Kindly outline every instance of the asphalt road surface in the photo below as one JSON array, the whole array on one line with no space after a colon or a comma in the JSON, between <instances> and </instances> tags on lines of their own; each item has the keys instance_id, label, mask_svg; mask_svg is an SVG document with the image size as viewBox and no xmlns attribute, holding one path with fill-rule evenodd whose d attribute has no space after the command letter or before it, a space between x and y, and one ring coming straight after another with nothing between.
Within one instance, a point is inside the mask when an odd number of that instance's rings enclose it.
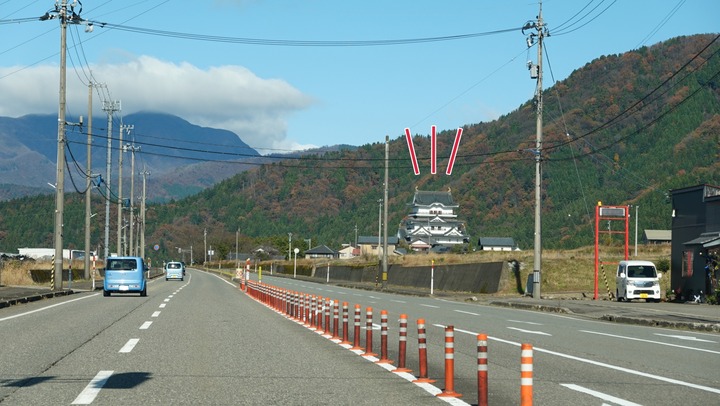
<instances>
[{"instance_id":1,"label":"asphalt road surface","mask_svg":"<svg viewBox=\"0 0 720 406\"><path fill-rule=\"evenodd\" d=\"M409 404L443 404L439 400L420 388L270 310L241 292L236 286L213 275L189 269L185 281L166 281L162 278L150 281L147 298L135 295L103 297L101 293L90 292L0 309L0 402L4 405L112 404L124 405L161 404L165 405L228 404L266 405Z\"/></svg>"},{"instance_id":2,"label":"asphalt road surface","mask_svg":"<svg viewBox=\"0 0 720 406\"><path fill-rule=\"evenodd\" d=\"M339 302L348 301L350 309L361 303L365 323L365 307L372 307L376 329L380 310L388 310L390 323L390 359L397 360L398 317L402 313L408 316L409 323L407 364L418 373L416 320L425 319L428 337L429 376L437 380L435 385L442 389L444 384L444 326L454 326L455 391L463 395L462 400L472 404L477 403L477 333L488 334L489 405L520 404L520 344L533 344L533 398L536 405L649 405L720 404L720 334L604 322L570 315L529 311L417 296L404 296L372 291L364 291L264 275L264 283L292 290L331 298ZM655 304L633 303L625 305L640 306ZM375 332L375 340L379 340L379 332Z\"/></svg>"},{"instance_id":3,"label":"asphalt road surface","mask_svg":"<svg viewBox=\"0 0 720 406\"><path fill-rule=\"evenodd\" d=\"M718 404L720 397L720 334L608 323L560 314L542 313L470 303L359 290L263 275L263 283L347 302L352 312L355 304L361 305L363 326L367 306L374 309L373 350L380 352L379 311L389 311L388 358L398 361L398 319L401 312L408 315L407 367L418 375L417 318L424 318L428 329L428 375L437 382L419 386L274 311L244 294L234 285L212 274L190 269L185 281L152 280L146 298L135 295L104 297L99 293L90 292L0 309L0 403L11 405L44 404L342 404L444 404L433 395L445 387L444 333L446 324L455 326L455 357L454 390L463 396L450 402L456 404L477 403L477 333L488 334L489 405L520 404L520 343L533 344L533 399L537 405L642 405ZM366 329L362 329L360 340L365 347Z\"/></svg>"}]
</instances>

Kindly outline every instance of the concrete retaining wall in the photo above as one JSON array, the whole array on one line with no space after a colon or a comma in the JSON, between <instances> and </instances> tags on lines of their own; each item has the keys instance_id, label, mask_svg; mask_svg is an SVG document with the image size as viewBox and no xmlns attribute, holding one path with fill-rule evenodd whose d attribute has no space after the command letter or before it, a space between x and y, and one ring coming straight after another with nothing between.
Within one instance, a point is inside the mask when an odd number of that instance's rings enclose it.
<instances>
[{"instance_id":1,"label":"concrete retaining wall","mask_svg":"<svg viewBox=\"0 0 720 406\"><path fill-rule=\"evenodd\" d=\"M457 291L479 293L496 293L500 290L502 281L507 268L505 262L492 262L488 263L441 265L436 265L434 271L434 289L445 291ZM398 265L391 265L388 269L388 284L401 286L430 289L431 280L431 270L430 266L418 267L405 267ZM346 281L350 282L381 283L382 268L378 266L365 267L329 266L330 282ZM328 266L318 266L313 269L298 269L297 273L322 281L327 280ZM277 272L288 274L288 270L281 266L276 269ZM289 269L289 273L293 274L293 269Z\"/></svg>"}]
</instances>

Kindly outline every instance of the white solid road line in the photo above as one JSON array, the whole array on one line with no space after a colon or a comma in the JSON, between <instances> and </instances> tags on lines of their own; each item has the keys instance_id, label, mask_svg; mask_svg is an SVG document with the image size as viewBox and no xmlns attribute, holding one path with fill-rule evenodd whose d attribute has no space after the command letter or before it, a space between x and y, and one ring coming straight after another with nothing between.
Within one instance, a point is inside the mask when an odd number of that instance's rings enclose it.
<instances>
[{"instance_id":1,"label":"white solid road line","mask_svg":"<svg viewBox=\"0 0 720 406\"><path fill-rule=\"evenodd\" d=\"M34 310L3 318L0 318L0 322L20 317L46 310L59 306L71 303L77 301L82 300L99 295L99 292L91 295L69 300L61 303L57 303L52 305L47 306Z\"/></svg>"},{"instance_id":2,"label":"white solid road line","mask_svg":"<svg viewBox=\"0 0 720 406\"><path fill-rule=\"evenodd\" d=\"M112 375L115 371L100 371L90 382L84 389L75 399L71 404L88 404L92 403L100 391L107 381Z\"/></svg>"},{"instance_id":3,"label":"white solid road line","mask_svg":"<svg viewBox=\"0 0 720 406\"><path fill-rule=\"evenodd\" d=\"M690 350L705 352L715 354L720 354L719 351L710 350L699 348L692 347L669 343L656 341L652 340L641 339L632 337L610 334L585 330L580 330L580 332L605 336L633 341L637 341L656 344L661 345Z\"/></svg>"},{"instance_id":4,"label":"white solid road line","mask_svg":"<svg viewBox=\"0 0 720 406\"><path fill-rule=\"evenodd\" d=\"M614 404L622 406L642 406L636 403L619 398L606 394L589 389L578 385L572 384L560 384L561 386L580 392L585 393L600 399L611 402Z\"/></svg>"}]
</instances>

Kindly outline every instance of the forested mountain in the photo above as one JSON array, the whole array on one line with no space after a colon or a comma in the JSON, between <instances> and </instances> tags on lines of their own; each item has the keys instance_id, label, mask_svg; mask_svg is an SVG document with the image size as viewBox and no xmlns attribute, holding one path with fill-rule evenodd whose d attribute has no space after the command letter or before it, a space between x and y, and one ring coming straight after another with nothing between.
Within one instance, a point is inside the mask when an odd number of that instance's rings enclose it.
<instances>
[{"instance_id":1,"label":"forested mountain","mask_svg":"<svg viewBox=\"0 0 720 406\"><path fill-rule=\"evenodd\" d=\"M681 37L623 54L602 56L544 91L542 173L543 246L549 248L572 248L593 243L594 207L599 200L606 205L639 205L639 229L669 229L671 217L668 190L704 183L720 184L720 40L715 34ZM383 196L384 143L284 160L250 169L186 199L151 206L148 210L147 245L160 244L162 256L176 248L193 246L201 254L206 230L208 243L222 252L234 247L237 231L242 249L250 249L260 236L283 252L288 248L288 233L293 233L293 246L307 249L306 239L335 248L354 241L356 230L358 235L377 235L379 200ZM473 241L485 236L513 237L523 250L533 248L536 110L532 99L496 121L466 125L452 176L443 174L455 135L455 128L438 133L438 175L430 175L430 141L427 135L415 135L414 141L422 172L414 176L403 135L393 134L389 143L389 235L394 235L416 190L450 190ZM40 209L40 198L14 200L0 205L0 250L12 251L18 246L48 245L48 238L22 232L27 227L52 235L52 201ZM75 223L72 214L66 219L66 243L81 247L83 222ZM93 233L99 242L100 225Z\"/></svg>"}]
</instances>

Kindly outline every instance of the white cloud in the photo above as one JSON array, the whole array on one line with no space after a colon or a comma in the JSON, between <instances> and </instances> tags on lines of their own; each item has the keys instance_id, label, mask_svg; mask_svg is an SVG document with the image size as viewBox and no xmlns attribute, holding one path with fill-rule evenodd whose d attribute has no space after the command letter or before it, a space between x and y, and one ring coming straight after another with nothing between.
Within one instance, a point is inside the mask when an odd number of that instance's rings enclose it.
<instances>
[{"instance_id":1,"label":"white cloud","mask_svg":"<svg viewBox=\"0 0 720 406\"><path fill-rule=\"evenodd\" d=\"M97 82L106 84L112 99L122 101L122 115L140 111L153 111L174 114L198 125L226 129L234 132L252 148L287 148L297 144L287 139L287 119L291 114L307 108L314 102L311 98L282 80L260 78L246 68L239 66L221 66L201 69L189 63L175 64L147 56L142 56L123 62L101 64L90 67ZM47 65L22 69L16 67L0 68L0 93L9 102L0 104L0 115L14 117L36 113L46 114L56 112L58 107L59 67ZM73 115L83 115L87 110L87 85L83 85L78 78L82 73L76 74L69 67L67 77L68 83L67 100L68 112ZM94 106L101 106L96 95ZM94 107L95 115L100 107Z\"/></svg>"}]
</instances>

